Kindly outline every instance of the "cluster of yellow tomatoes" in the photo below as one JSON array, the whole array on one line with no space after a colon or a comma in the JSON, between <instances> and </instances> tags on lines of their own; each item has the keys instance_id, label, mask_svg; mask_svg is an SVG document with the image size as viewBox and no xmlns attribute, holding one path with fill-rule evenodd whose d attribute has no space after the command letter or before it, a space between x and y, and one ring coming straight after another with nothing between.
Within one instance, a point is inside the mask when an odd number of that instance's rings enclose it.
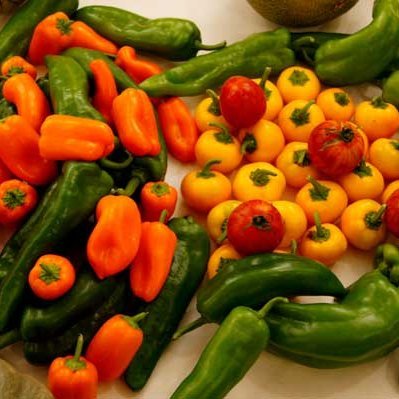
<instances>
[{"instance_id":1,"label":"cluster of yellow tomatoes","mask_svg":"<svg viewBox=\"0 0 399 399\"><path fill-rule=\"evenodd\" d=\"M386 238L386 227L384 221L385 203L389 197L399 186L399 140L392 138L399 127L399 113L395 107L378 98L356 104L347 92L339 88L330 88L323 90L317 77L312 70L296 66L282 71L275 85L268 79L264 88L268 106L264 115L253 127L235 131L230 127L218 109L217 95L213 92L196 107L195 120L201 133L195 148L196 159L200 168L188 174L182 181L181 190L186 203L198 212L207 213L207 224L210 235L220 246L211 257L208 269L209 278L213 277L225 259L239 258L240 254L229 244L225 242L227 220L232 211L242 202L254 199L261 199L272 203L280 213L285 225L285 234L279 248L285 250L295 243L300 254L332 266L345 252L349 242L353 247L363 250L371 250ZM350 173L334 180L328 179L312 165L308 151L308 139L314 129L326 120L352 121L362 136L364 143L364 156L362 162ZM295 201L285 200L290 192Z\"/></svg>"}]
</instances>

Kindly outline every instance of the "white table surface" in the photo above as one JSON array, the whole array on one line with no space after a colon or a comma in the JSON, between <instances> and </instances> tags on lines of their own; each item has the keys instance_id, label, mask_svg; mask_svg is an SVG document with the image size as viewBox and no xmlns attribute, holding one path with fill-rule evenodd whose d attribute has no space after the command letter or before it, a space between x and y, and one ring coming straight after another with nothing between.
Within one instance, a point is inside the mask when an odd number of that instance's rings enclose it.
<instances>
[{"instance_id":1,"label":"white table surface","mask_svg":"<svg viewBox=\"0 0 399 399\"><path fill-rule=\"evenodd\" d=\"M318 399L322 398L335 399L385 399L396 398L399 392L399 353L397 352L383 359L352 368L332 370L320 370L308 368L280 358L264 353L242 381L228 394L227 399ZM199 1L177 0L137 0L133 1L113 0L80 1L82 6L94 4L118 6L152 18L169 16L187 18L195 21L201 27L204 43L218 42L225 39L230 43L244 38L251 33L273 29L274 25L266 21L252 10L245 0L203 0ZM108 384L100 384L99 399L139 398L144 399L167 399L193 367L206 343L217 327L209 324L171 344L163 355L146 387L139 393L133 394L122 381ZM360 0L357 6L344 16L324 26L323 29L334 31L349 32L355 31L368 23L371 17L372 0ZM349 284L371 268L371 255L351 250L347 254L333 269L345 284ZM0 351L0 356L11 362L20 371L27 372L42 381L46 381L47 368L41 367L34 367L27 364L22 355L21 346L18 344ZM171 160L166 180L178 187L182 177L189 169ZM198 317L193 300L189 308L183 323ZM367 86L351 92L356 95L366 95L371 92ZM178 214L187 213L181 200L178 207ZM191 106L195 106L198 98L188 100Z\"/></svg>"}]
</instances>

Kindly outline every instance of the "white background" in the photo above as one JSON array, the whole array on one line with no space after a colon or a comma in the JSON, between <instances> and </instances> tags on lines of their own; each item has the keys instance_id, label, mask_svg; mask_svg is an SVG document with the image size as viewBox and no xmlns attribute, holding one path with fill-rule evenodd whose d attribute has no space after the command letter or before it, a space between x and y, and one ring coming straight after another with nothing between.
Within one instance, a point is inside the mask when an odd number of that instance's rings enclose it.
<instances>
[{"instance_id":1,"label":"white background","mask_svg":"<svg viewBox=\"0 0 399 399\"><path fill-rule=\"evenodd\" d=\"M330 370L321 370L311 369L264 353L243 380L226 398L231 399L258 399L262 398L277 399L319 399L396 398L399 392L399 379L398 354L394 353L388 357L371 363L346 369ZM274 25L266 21L252 10L245 0L204 0L198 1L176 0L137 0L133 1L113 0L97 0L95 1L81 1L81 6L94 4L118 6L152 18L169 16L187 18L195 21L202 30L204 43L214 43L225 39L230 43L245 38L248 34L273 29ZM101 385L99 397L105 399L140 398L145 399L167 399L193 367L206 343L210 338L216 327L209 325L190 334L171 344L159 362L147 386L138 394L132 393L122 381ZM353 32L367 24L371 18L372 0L360 0L357 6L344 16L324 26L325 30L345 32ZM346 285L371 268L371 255L352 250L333 269ZM21 347L17 344L0 352L1 356L13 363L20 371L27 372L45 383L47 369L28 365L22 357ZM168 171L167 180L178 188L182 176L188 170L172 160ZM185 318L184 323L197 317L194 300ZM368 86L352 91L359 98L370 93ZM178 214L186 213L186 209L180 203ZM198 98L187 100L194 107Z\"/></svg>"}]
</instances>

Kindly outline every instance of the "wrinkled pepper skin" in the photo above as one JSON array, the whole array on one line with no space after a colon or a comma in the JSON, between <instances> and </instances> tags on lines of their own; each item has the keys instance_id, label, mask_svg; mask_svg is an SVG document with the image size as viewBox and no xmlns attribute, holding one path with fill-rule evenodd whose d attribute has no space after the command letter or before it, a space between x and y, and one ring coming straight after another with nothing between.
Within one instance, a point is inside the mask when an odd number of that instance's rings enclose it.
<instances>
[{"instance_id":1,"label":"wrinkled pepper skin","mask_svg":"<svg viewBox=\"0 0 399 399\"><path fill-rule=\"evenodd\" d=\"M98 120L104 122L105 120L101 113L96 110L90 102L89 95L89 81L88 76L79 63L72 58L64 56L47 56L45 59L48 69L50 88L50 92L53 109L56 114L68 115Z\"/></svg>"},{"instance_id":2,"label":"wrinkled pepper skin","mask_svg":"<svg viewBox=\"0 0 399 399\"><path fill-rule=\"evenodd\" d=\"M15 12L4 26L0 32L0 62L13 55L19 55L24 56L28 49L31 37L36 26L39 22L49 15L57 11L62 11L70 15L78 8L78 0L61 0L57 1L51 0L29 0Z\"/></svg>"},{"instance_id":3,"label":"wrinkled pepper skin","mask_svg":"<svg viewBox=\"0 0 399 399\"><path fill-rule=\"evenodd\" d=\"M86 271L80 273L74 286L65 296L42 307L27 306L24 310L21 321L20 327L22 338L27 341L36 341L55 336L61 333L80 320L84 316L88 315L102 304L114 290L118 282L115 278L111 278L101 281L90 271Z\"/></svg>"},{"instance_id":4,"label":"wrinkled pepper skin","mask_svg":"<svg viewBox=\"0 0 399 399\"><path fill-rule=\"evenodd\" d=\"M373 16L373 22L362 30L354 34L342 39L326 41L316 52L315 57L315 70L319 78L326 84L334 86L342 86L363 83L374 79L380 75L389 65L393 60L397 53L397 44L399 41L399 0L376 0L374 5Z\"/></svg>"},{"instance_id":5,"label":"wrinkled pepper skin","mask_svg":"<svg viewBox=\"0 0 399 399\"><path fill-rule=\"evenodd\" d=\"M136 391L144 387L163 352L168 345L204 275L210 251L210 240L205 230L190 217L185 218L173 218L168 225L176 235L178 240L173 262L169 276L159 296L150 304L141 303L135 311L148 312L148 316L140 323L145 338L141 347L125 373L125 380L129 387Z\"/></svg>"},{"instance_id":6,"label":"wrinkled pepper skin","mask_svg":"<svg viewBox=\"0 0 399 399\"><path fill-rule=\"evenodd\" d=\"M382 96L384 101L394 105L399 108L399 71L395 71L383 82L382 89Z\"/></svg>"},{"instance_id":7,"label":"wrinkled pepper skin","mask_svg":"<svg viewBox=\"0 0 399 399\"><path fill-rule=\"evenodd\" d=\"M295 53L289 48L290 42L290 34L288 30L282 28L274 31L254 34L243 40L216 52L196 57L163 73L154 76L141 83L140 87L152 97L168 96L193 96L203 94L207 89L214 88L220 85L228 78L234 75L241 75L253 78L261 76L267 66L272 67L272 74L277 74L282 70L295 63Z\"/></svg>"},{"instance_id":8,"label":"wrinkled pepper skin","mask_svg":"<svg viewBox=\"0 0 399 399\"><path fill-rule=\"evenodd\" d=\"M399 337L397 333L399 326L399 290L383 275L379 271L375 270L364 275L350 287L348 294L340 303L328 304L289 304L277 305L267 317L271 332L270 351L305 365L317 368L337 368L351 366L383 357L399 346Z\"/></svg>"},{"instance_id":9,"label":"wrinkled pepper skin","mask_svg":"<svg viewBox=\"0 0 399 399\"><path fill-rule=\"evenodd\" d=\"M183 19L171 18L161 18L152 20L125 10L113 7L101 6L89 6L81 8L75 15L75 18L86 23L103 36L107 38L121 46L131 46L138 50L147 51L168 59L176 61L182 61L187 60L195 56L199 50L215 50L223 47L226 43L221 43L216 45L206 46L201 43L201 34L199 28L191 21Z\"/></svg>"},{"instance_id":10,"label":"wrinkled pepper skin","mask_svg":"<svg viewBox=\"0 0 399 399\"><path fill-rule=\"evenodd\" d=\"M10 263L10 270L0 286L0 331L5 331L20 305L26 290L26 283L28 274L36 259L65 237L72 229L88 217L93 211L99 199L110 191L113 185L113 179L95 163L66 162L64 165L62 174L48 190L38 207L22 228L24 232L22 243L20 234L18 240L11 239L13 245L8 249L3 250L0 256L0 265L4 256Z\"/></svg>"}]
</instances>

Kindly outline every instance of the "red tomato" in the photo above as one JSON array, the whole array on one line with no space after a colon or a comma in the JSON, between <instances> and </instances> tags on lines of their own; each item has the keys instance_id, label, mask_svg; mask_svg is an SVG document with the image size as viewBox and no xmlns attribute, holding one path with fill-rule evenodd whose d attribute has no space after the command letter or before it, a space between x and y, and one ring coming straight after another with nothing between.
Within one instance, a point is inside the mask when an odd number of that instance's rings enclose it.
<instances>
[{"instance_id":1,"label":"red tomato","mask_svg":"<svg viewBox=\"0 0 399 399\"><path fill-rule=\"evenodd\" d=\"M247 255L265 252L270 252L277 248L282 240L284 233L284 226L282 217L276 208L271 204L262 200L251 200L243 203L236 208L231 214L228 219L227 228L227 237L230 242L237 251L242 254Z\"/></svg>"},{"instance_id":2,"label":"red tomato","mask_svg":"<svg viewBox=\"0 0 399 399\"><path fill-rule=\"evenodd\" d=\"M342 122L330 120L322 123L315 128L312 132L309 139L309 154L312 164L321 172L331 177L335 177L347 174L353 171L360 162L364 153L364 141L357 126L350 122Z\"/></svg>"},{"instance_id":3,"label":"red tomato","mask_svg":"<svg viewBox=\"0 0 399 399\"><path fill-rule=\"evenodd\" d=\"M231 126L238 129L250 127L260 120L266 111L266 97L263 89L252 80L245 77L238 76L234 76L225 81L221 89L220 100L220 106L222 115Z\"/></svg>"},{"instance_id":4,"label":"red tomato","mask_svg":"<svg viewBox=\"0 0 399 399\"><path fill-rule=\"evenodd\" d=\"M387 208L385 214L385 220L387 227L388 231L397 237L399 237L399 190L396 190L388 199L386 204Z\"/></svg>"}]
</instances>

